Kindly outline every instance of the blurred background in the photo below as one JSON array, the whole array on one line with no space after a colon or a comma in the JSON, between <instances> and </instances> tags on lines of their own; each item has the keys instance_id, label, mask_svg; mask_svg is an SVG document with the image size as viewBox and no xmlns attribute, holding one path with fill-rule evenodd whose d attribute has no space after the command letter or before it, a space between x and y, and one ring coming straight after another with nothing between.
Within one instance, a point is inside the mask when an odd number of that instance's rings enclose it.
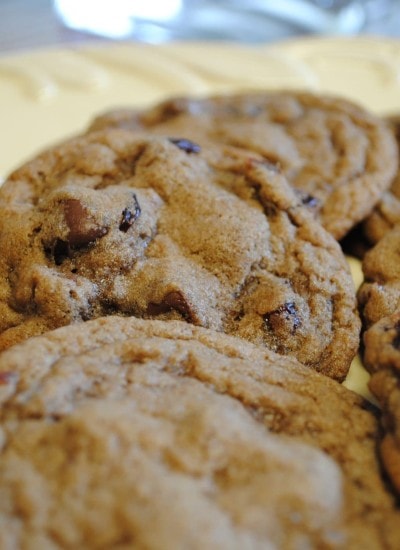
<instances>
[{"instance_id":1,"label":"blurred background","mask_svg":"<svg viewBox=\"0 0 400 550\"><path fill-rule=\"evenodd\" d=\"M0 0L0 54L39 47L104 40L130 40L157 43L174 40L227 40L248 43L266 42L307 35L343 35L366 34L390 36L400 36L400 0L179 0Z\"/></svg>"}]
</instances>

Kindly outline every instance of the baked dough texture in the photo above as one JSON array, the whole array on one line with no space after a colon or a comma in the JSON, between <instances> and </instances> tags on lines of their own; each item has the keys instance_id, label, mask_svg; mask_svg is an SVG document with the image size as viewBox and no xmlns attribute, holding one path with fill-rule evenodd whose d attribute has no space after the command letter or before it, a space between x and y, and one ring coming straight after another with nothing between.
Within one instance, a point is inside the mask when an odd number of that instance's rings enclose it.
<instances>
[{"instance_id":1,"label":"baked dough texture","mask_svg":"<svg viewBox=\"0 0 400 550\"><path fill-rule=\"evenodd\" d=\"M338 239L343 238L349 230L369 214L392 183L398 169L398 152L395 136L385 121L352 102L338 97L293 91L264 92L237 94L200 99L184 97L169 99L146 110L119 109L99 116L91 124L89 131L113 127L121 127L137 132L144 131L164 135L173 135L191 139L202 145L209 142L229 144L262 154L267 161L280 166L291 184L302 194L304 202L311 206L322 225Z\"/></svg>"},{"instance_id":2,"label":"baked dough texture","mask_svg":"<svg viewBox=\"0 0 400 550\"><path fill-rule=\"evenodd\" d=\"M0 347L5 348L27 337L61 326L115 313L146 318L177 319L239 336L283 354L293 356L309 366L339 380L345 377L359 342L359 323L354 289L347 263L337 242L316 222L287 182L281 171L256 154L227 146L203 148L192 142L178 138L139 137L128 130L111 129L76 138L45 152L13 173L0 190Z\"/></svg>"},{"instance_id":3,"label":"baked dough texture","mask_svg":"<svg viewBox=\"0 0 400 550\"><path fill-rule=\"evenodd\" d=\"M376 412L361 398L334 381L308 369L294 360L257 347L242 340L179 321L153 321L110 316L74 326L64 327L14 346L0 355L1 442L0 465L0 546L5 549L62 548L300 548L399 548L399 516L393 497L383 483L375 450L378 427Z\"/></svg>"}]
</instances>

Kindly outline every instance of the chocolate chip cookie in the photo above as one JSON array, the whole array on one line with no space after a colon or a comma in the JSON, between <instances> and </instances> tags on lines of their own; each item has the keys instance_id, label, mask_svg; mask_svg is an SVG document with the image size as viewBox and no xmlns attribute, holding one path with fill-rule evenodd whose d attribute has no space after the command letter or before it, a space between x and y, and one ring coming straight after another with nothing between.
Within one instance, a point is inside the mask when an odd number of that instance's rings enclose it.
<instances>
[{"instance_id":1,"label":"chocolate chip cookie","mask_svg":"<svg viewBox=\"0 0 400 550\"><path fill-rule=\"evenodd\" d=\"M370 381L370 388L377 398L382 408L383 414L383 425L385 434L381 444L381 453L384 464L391 479L400 495L400 309L376 323L364 334L365 350L364 358L365 364L372 374Z\"/></svg>"},{"instance_id":2,"label":"chocolate chip cookie","mask_svg":"<svg viewBox=\"0 0 400 550\"><path fill-rule=\"evenodd\" d=\"M211 141L246 148L261 154L268 161L280 166L289 180L302 194L304 202L310 205L326 229L338 239L342 238L350 229L370 213L382 194L390 185L397 171L398 159L396 141L386 123L358 106L343 99L290 91L282 91L217 97L202 99L177 98L166 101L146 111L118 110L100 116L92 123L90 131L109 127L121 127L136 131L143 131L166 135L174 135L189 138L201 144Z\"/></svg>"},{"instance_id":3,"label":"chocolate chip cookie","mask_svg":"<svg viewBox=\"0 0 400 550\"><path fill-rule=\"evenodd\" d=\"M0 189L0 311L0 346L4 348L31 335L64 325L114 313L146 318L182 319L194 324L237 335L285 355L291 355L313 368L338 379L343 379L358 346L359 320L356 311L354 290L347 264L337 243L311 216L278 169L256 154L229 147L201 148L195 143L177 138L139 137L126 130L112 129L77 138L44 153L12 174Z\"/></svg>"},{"instance_id":4,"label":"chocolate chip cookie","mask_svg":"<svg viewBox=\"0 0 400 550\"><path fill-rule=\"evenodd\" d=\"M396 176L389 190L384 193L372 212L363 225L365 234L371 243L376 243L391 229L396 225L400 223L400 170ZM388 119L392 125L397 141L399 147L400 145L400 117L392 117Z\"/></svg>"},{"instance_id":5,"label":"chocolate chip cookie","mask_svg":"<svg viewBox=\"0 0 400 550\"><path fill-rule=\"evenodd\" d=\"M0 388L2 448L0 455L0 522L8 527L0 531L2 548L50 547L55 548L143 547L170 548L337 548L399 548L399 515L392 497L381 477L375 451L378 426L374 410L365 401L336 382L307 369L292 358L283 357L239 339L179 321L155 321L109 316L79 325L64 327L15 346L0 355Z\"/></svg>"},{"instance_id":6,"label":"chocolate chip cookie","mask_svg":"<svg viewBox=\"0 0 400 550\"><path fill-rule=\"evenodd\" d=\"M384 317L390 315L400 308L400 226L395 226L393 229L386 233L376 245L365 254L362 265L365 280L358 293L358 298L366 329Z\"/></svg>"}]
</instances>

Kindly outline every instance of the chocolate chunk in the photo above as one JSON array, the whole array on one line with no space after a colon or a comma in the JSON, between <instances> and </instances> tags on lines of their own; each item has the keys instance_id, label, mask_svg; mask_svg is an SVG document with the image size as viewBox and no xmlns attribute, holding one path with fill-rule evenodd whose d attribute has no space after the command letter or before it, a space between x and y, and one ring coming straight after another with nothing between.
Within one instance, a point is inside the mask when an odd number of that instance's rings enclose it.
<instances>
[{"instance_id":1,"label":"chocolate chunk","mask_svg":"<svg viewBox=\"0 0 400 550\"><path fill-rule=\"evenodd\" d=\"M174 310L178 311L186 320L190 322L194 322L194 315L190 307L182 293L178 291L172 291L167 294L163 298L162 302L158 303L151 302L148 304L147 311L148 314L154 316L169 312L169 311Z\"/></svg>"},{"instance_id":2,"label":"chocolate chunk","mask_svg":"<svg viewBox=\"0 0 400 550\"><path fill-rule=\"evenodd\" d=\"M183 138L169 138L169 141L175 145L180 149L190 154L191 153L198 153L201 151L201 147L197 144L187 139Z\"/></svg>"},{"instance_id":3,"label":"chocolate chunk","mask_svg":"<svg viewBox=\"0 0 400 550\"><path fill-rule=\"evenodd\" d=\"M0 372L0 386L2 385L6 385L13 381L15 381L18 377L17 373L15 373L11 371L2 371L4 372Z\"/></svg>"},{"instance_id":4,"label":"chocolate chunk","mask_svg":"<svg viewBox=\"0 0 400 550\"><path fill-rule=\"evenodd\" d=\"M64 213L66 222L69 229L68 242L71 247L81 247L93 242L106 234L108 230L106 227L99 225L97 221L92 217L86 207L77 199L68 199L63 201Z\"/></svg>"},{"instance_id":5,"label":"chocolate chunk","mask_svg":"<svg viewBox=\"0 0 400 550\"><path fill-rule=\"evenodd\" d=\"M162 314L171 311L171 307L167 304L163 302L160 303L150 302L147 307L147 314L153 316L161 315Z\"/></svg>"},{"instance_id":6,"label":"chocolate chunk","mask_svg":"<svg viewBox=\"0 0 400 550\"><path fill-rule=\"evenodd\" d=\"M263 315L264 320L267 326L274 330L279 328L282 322L289 321L291 325L290 333L294 334L301 324L301 320L299 318L297 314L297 310L296 305L292 302L288 302L274 310Z\"/></svg>"},{"instance_id":7,"label":"chocolate chunk","mask_svg":"<svg viewBox=\"0 0 400 550\"><path fill-rule=\"evenodd\" d=\"M134 208L132 209L125 208L122 213L122 218L121 222L118 229L124 232L127 232L134 222L141 214L141 209L135 194L133 194L134 204Z\"/></svg>"}]
</instances>

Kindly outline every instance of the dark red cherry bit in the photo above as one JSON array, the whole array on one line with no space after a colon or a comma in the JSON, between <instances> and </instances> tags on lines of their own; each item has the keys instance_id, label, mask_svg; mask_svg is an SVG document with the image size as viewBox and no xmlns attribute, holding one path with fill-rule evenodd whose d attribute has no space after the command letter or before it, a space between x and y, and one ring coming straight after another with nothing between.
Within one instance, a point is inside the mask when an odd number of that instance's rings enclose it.
<instances>
[{"instance_id":1,"label":"dark red cherry bit","mask_svg":"<svg viewBox=\"0 0 400 550\"><path fill-rule=\"evenodd\" d=\"M125 208L122 213L122 217L121 222L119 226L119 231L127 232L134 222L141 214L141 208L138 202L137 198L135 194L133 194L134 206L132 209Z\"/></svg>"},{"instance_id":2,"label":"dark red cherry bit","mask_svg":"<svg viewBox=\"0 0 400 550\"><path fill-rule=\"evenodd\" d=\"M2 385L6 385L16 380L17 378L17 374L11 371L2 371L4 372L0 372L0 386Z\"/></svg>"},{"instance_id":3,"label":"dark red cherry bit","mask_svg":"<svg viewBox=\"0 0 400 550\"><path fill-rule=\"evenodd\" d=\"M193 153L197 154L201 151L201 147L197 144L187 139L183 138L169 138L169 141L175 145L180 149L190 154Z\"/></svg>"}]
</instances>

